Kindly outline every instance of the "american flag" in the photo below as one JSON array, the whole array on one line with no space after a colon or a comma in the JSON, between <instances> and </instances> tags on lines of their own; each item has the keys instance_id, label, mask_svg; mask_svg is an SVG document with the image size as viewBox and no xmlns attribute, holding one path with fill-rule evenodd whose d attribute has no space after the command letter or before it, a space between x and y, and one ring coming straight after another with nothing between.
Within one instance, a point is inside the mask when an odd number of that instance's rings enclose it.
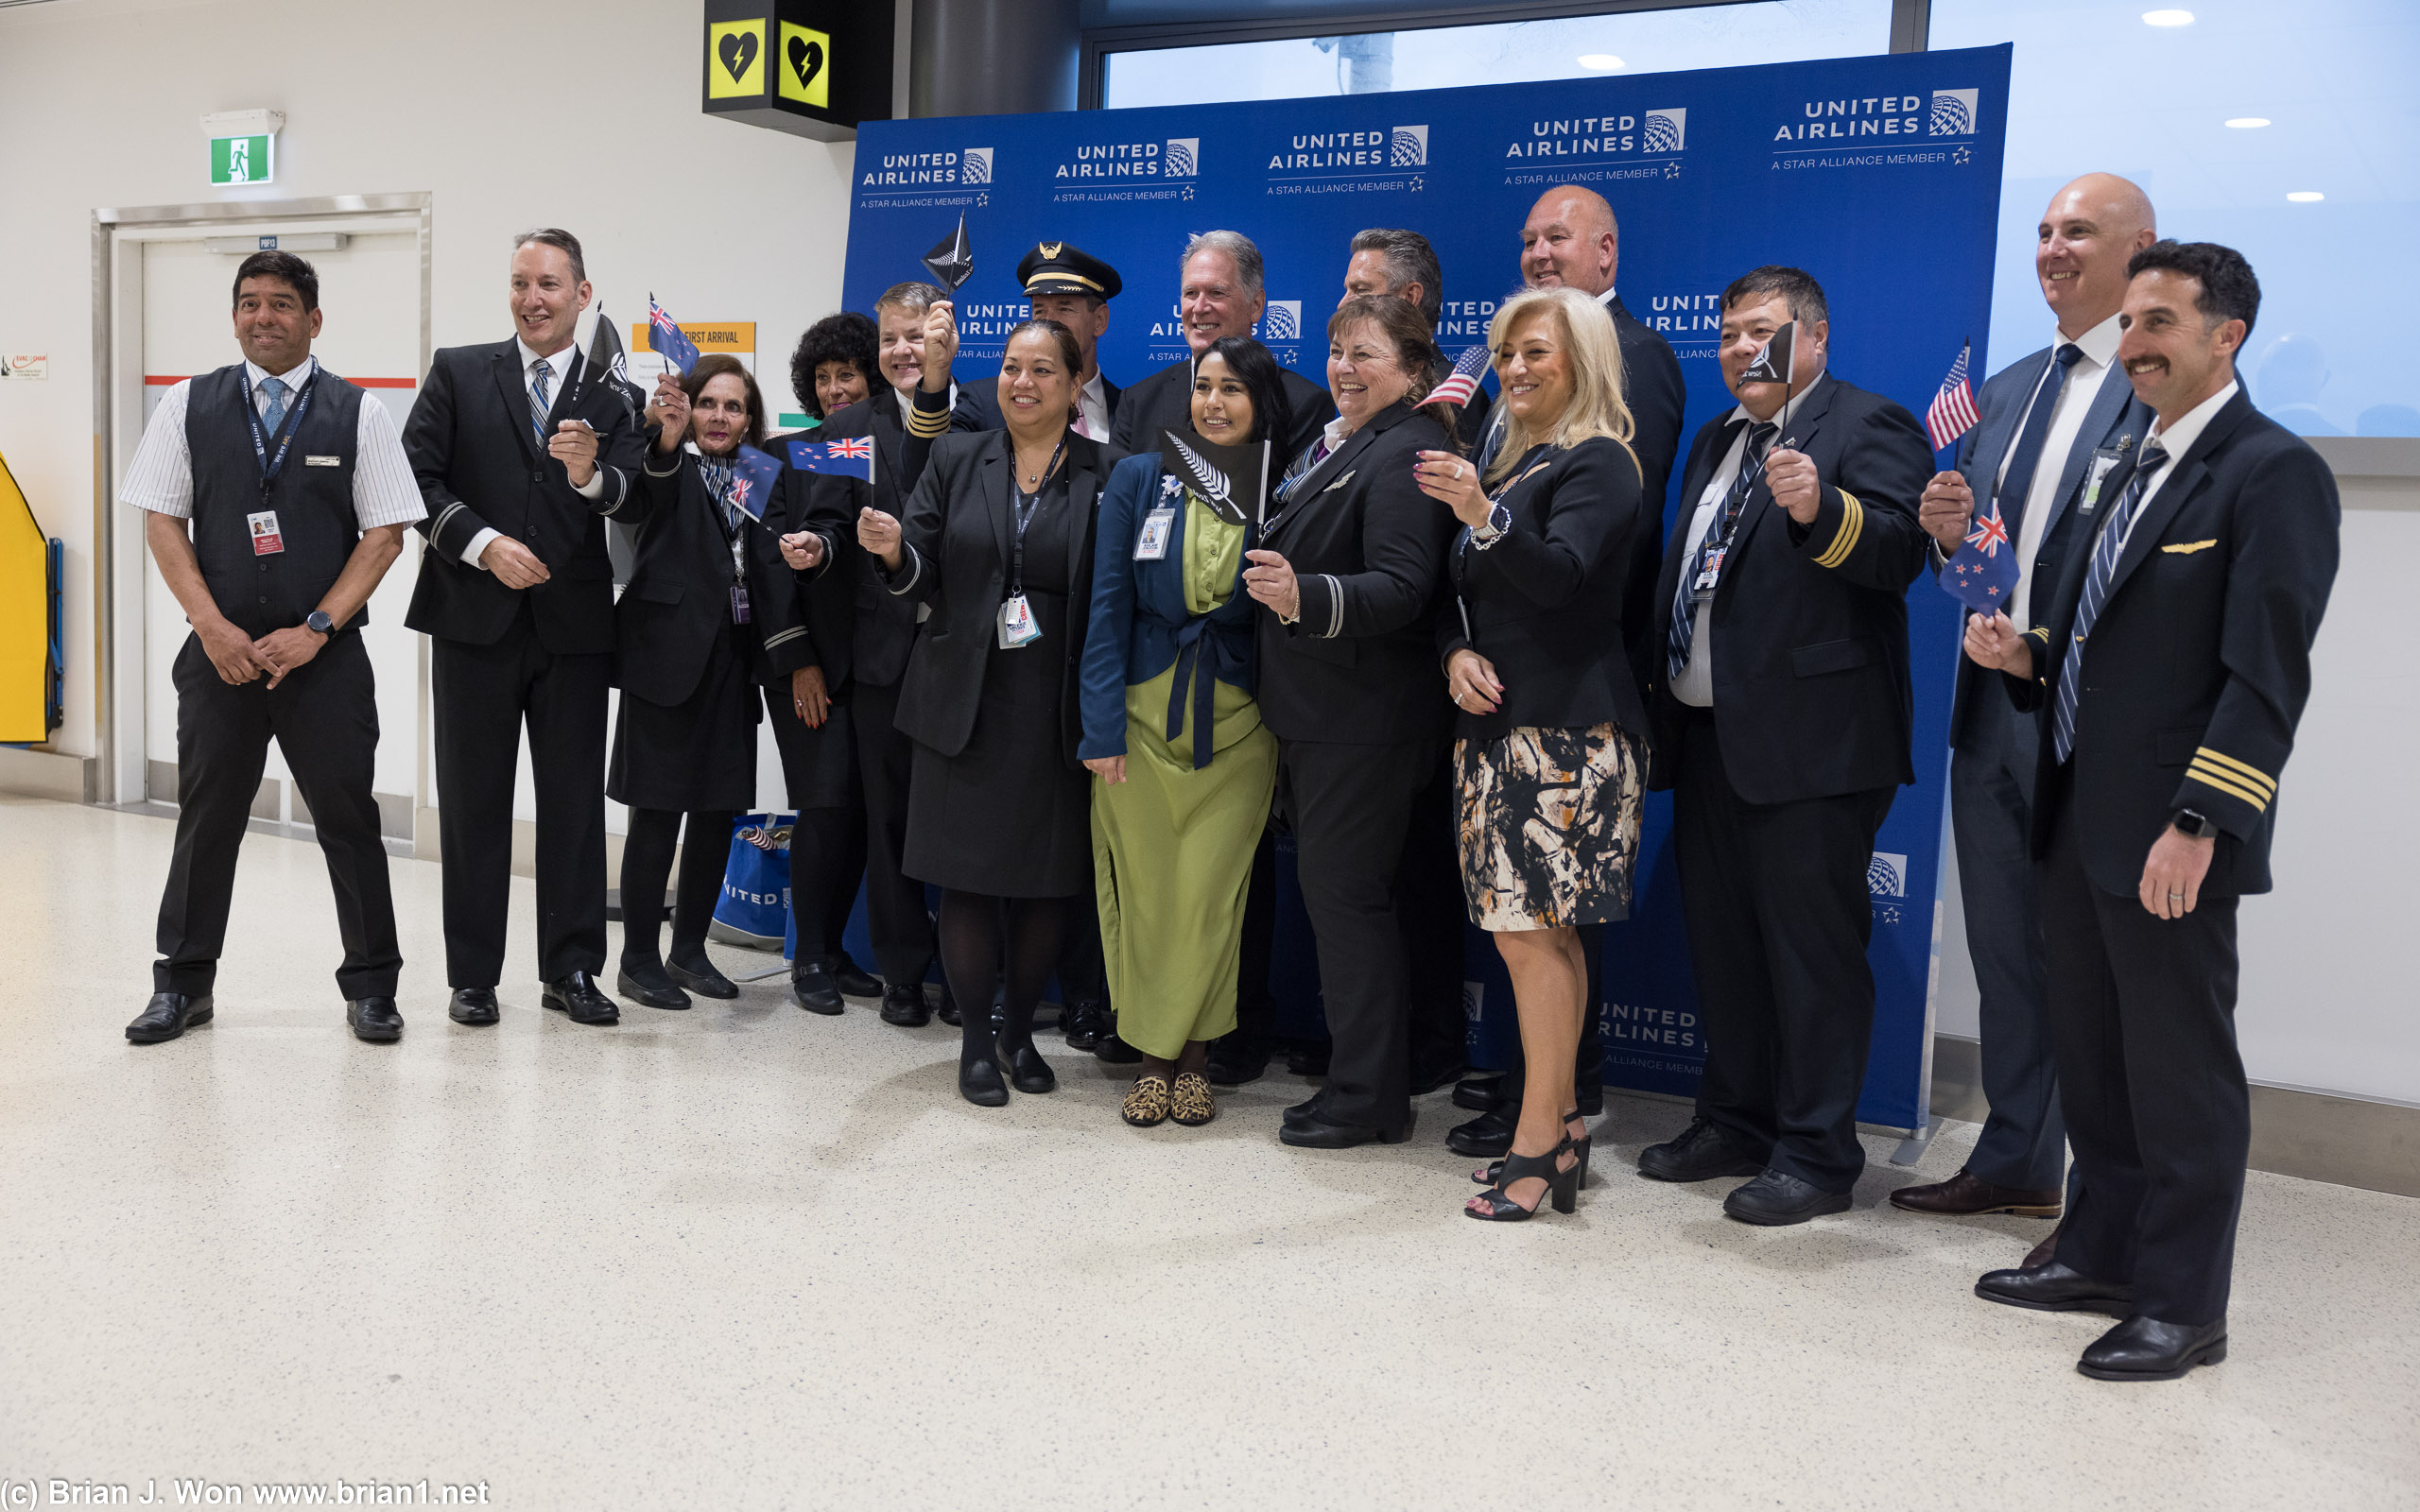
<instances>
[{"instance_id":1,"label":"american flag","mask_svg":"<svg viewBox=\"0 0 2420 1512\"><path fill-rule=\"evenodd\" d=\"M1444 403L1466 406L1478 391L1481 378L1489 365L1491 353L1487 345L1471 346L1456 360L1451 374L1431 391L1425 403Z\"/></svg>"},{"instance_id":2,"label":"american flag","mask_svg":"<svg viewBox=\"0 0 2420 1512\"><path fill-rule=\"evenodd\" d=\"M1979 421L1968 377L1972 340L1965 343L1927 410L1926 425L1935 452L1954 444Z\"/></svg>"},{"instance_id":3,"label":"american flag","mask_svg":"<svg viewBox=\"0 0 2420 1512\"><path fill-rule=\"evenodd\" d=\"M667 363L685 376L690 372L700 356L699 349L657 301L650 292L648 343L650 349L665 357Z\"/></svg>"}]
</instances>

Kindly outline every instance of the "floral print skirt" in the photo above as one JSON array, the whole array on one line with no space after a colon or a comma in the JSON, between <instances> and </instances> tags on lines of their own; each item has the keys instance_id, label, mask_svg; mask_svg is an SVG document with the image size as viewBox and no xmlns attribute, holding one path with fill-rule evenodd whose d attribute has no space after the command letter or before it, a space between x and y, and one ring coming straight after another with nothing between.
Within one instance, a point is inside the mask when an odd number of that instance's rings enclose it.
<instances>
[{"instance_id":1,"label":"floral print skirt","mask_svg":"<svg viewBox=\"0 0 2420 1512\"><path fill-rule=\"evenodd\" d=\"M1620 921L1628 917L1642 815L1646 770L1644 745L1616 723L1584 728L1516 728L1495 740L1458 740L1455 750L1460 806L1459 839L1461 868L1471 919L1484 931L1510 932Z\"/></svg>"}]
</instances>

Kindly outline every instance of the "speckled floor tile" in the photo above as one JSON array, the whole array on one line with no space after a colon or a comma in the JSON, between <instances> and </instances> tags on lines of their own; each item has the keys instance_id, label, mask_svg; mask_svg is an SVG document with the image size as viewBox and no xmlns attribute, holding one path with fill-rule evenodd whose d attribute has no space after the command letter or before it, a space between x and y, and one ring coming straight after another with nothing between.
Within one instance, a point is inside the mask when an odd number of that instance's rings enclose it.
<instances>
[{"instance_id":1,"label":"speckled floor tile","mask_svg":"<svg viewBox=\"0 0 2420 1512\"><path fill-rule=\"evenodd\" d=\"M1466 1165L1440 1144L1457 1112L1432 1095L1409 1144L1323 1155L1279 1147L1275 1113L1306 1085L1281 1074L1225 1096L1213 1125L1135 1132L1116 1119L1122 1078L1045 1037L1063 1090L981 1111L954 1096L955 1032L800 1013L776 981L681 1014L628 1006L618 1029L580 1028L538 1006L527 883L518 883L502 1025L473 1032L446 1020L436 866L395 862L407 1035L396 1047L354 1042L331 981L337 952L324 869L307 844L249 838L214 1025L162 1047L130 1048L119 1032L147 994L153 919L172 833L165 821L59 804L0 801L0 1506L95 1482L175 1506L179 1478L266 1485L486 1483L491 1504L516 1508L984 1507L2389 1508L2420 1503L2420 1202L2256 1174L2247 1194L2228 1363L2170 1385L2097 1384L2071 1368L2103 1319L2015 1312L1973 1297L1975 1275L2015 1261L2044 1231L2033 1220L1922 1221L1887 1207L1890 1187L1954 1171L1975 1130L1953 1125L1911 1173L1875 1160L1850 1213L1775 1232L1724 1221L1720 1182L1680 1188L1637 1179L1629 1160L1681 1121L1672 1104L1614 1099L1578 1216L1488 1227L1460 1217Z\"/></svg>"}]
</instances>

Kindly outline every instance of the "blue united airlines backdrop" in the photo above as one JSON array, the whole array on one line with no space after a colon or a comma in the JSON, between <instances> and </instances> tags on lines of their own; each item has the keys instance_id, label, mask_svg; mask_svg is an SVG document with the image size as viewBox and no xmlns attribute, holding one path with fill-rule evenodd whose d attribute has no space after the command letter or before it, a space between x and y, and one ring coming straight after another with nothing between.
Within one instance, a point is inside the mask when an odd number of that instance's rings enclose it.
<instances>
[{"instance_id":1,"label":"blue united airlines backdrop","mask_svg":"<svg viewBox=\"0 0 2420 1512\"><path fill-rule=\"evenodd\" d=\"M1324 383L1324 319L1339 299L1349 236L1367 226L1407 226L1430 238L1444 266L1441 343L1449 354L1482 339L1497 301L1518 284L1518 230L1544 187L1584 182L1608 198L1620 220L1619 292L1627 306L1673 343L1689 388L1681 454L1700 424L1731 406L1716 363L1720 290L1737 274L1766 262L1803 266L1825 286L1831 305L1831 370L1922 414L1965 339L1983 362L2011 49L2001 47L1709 71L1276 102L867 123L857 140L845 286L848 307L869 311L882 288L925 275L919 260L966 215L977 271L959 296L960 382L990 382L1007 331L1027 313L1013 266L1037 241L1070 241L1118 267L1125 283L1098 352L1111 380L1127 385L1187 354L1176 314L1181 250L1190 233L1220 227L1250 234L1265 253L1269 304L1257 335L1285 363ZM1956 645L1955 604L1924 577L1912 588L1917 784L1898 794L1871 868L1877 1019L1862 1118L1906 1127L1920 1118L1945 802L1947 700ZM1606 930L1607 1080L1683 1094L1695 1089L1703 1049L1669 845L1668 803L1651 802L1633 920ZM1468 976L1482 987L1474 1050L1494 1060L1516 1030L1495 952L1474 931ZM1316 1014L1308 929L1290 899L1279 944L1278 993L1291 1015Z\"/></svg>"}]
</instances>

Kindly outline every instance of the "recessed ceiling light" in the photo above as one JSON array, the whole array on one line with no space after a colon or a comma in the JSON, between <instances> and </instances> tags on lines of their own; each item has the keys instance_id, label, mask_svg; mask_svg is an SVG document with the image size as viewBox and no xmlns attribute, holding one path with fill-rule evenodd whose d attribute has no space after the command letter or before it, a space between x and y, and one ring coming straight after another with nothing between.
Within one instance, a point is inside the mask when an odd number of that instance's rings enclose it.
<instances>
[{"instance_id":1,"label":"recessed ceiling light","mask_svg":"<svg viewBox=\"0 0 2420 1512\"><path fill-rule=\"evenodd\" d=\"M1580 56L1577 60L1581 66L1593 70L1603 71L1620 70L1626 66L1624 60L1617 56L1604 53L1594 53Z\"/></svg>"},{"instance_id":2,"label":"recessed ceiling light","mask_svg":"<svg viewBox=\"0 0 2420 1512\"><path fill-rule=\"evenodd\" d=\"M2193 12L2179 9L2164 9L2147 11L2142 14L2142 21L2149 26L2163 27L2180 27L2191 25L2195 19Z\"/></svg>"},{"instance_id":3,"label":"recessed ceiling light","mask_svg":"<svg viewBox=\"0 0 2420 1512\"><path fill-rule=\"evenodd\" d=\"M2311 203L2323 201L2325 196L2320 191L2297 191L2289 193L2286 197L2289 201L2299 203Z\"/></svg>"},{"instance_id":4,"label":"recessed ceiling light","mask_svg":"<svg viewBox=\"0 0 2420 1512\"><path fill-rule=\"evenodd\" d=\"M2226 119L2224 125L2229 128L2244 129L2265 128L2273 124L2269 118L2250 116Z\"/></svg>"}]
</instances>

